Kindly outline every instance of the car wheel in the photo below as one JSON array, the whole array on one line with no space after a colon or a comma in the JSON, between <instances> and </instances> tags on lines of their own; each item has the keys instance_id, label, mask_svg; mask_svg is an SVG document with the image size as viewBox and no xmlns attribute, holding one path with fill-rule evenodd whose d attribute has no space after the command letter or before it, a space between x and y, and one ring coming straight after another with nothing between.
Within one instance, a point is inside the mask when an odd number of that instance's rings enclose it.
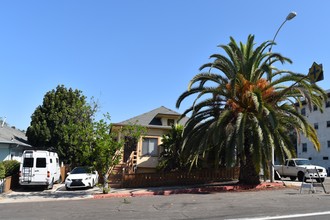
<instances>
[{"instance_id":1,"label":"car wheel","mask_svg":"<svg viewBox=\"0 0 330 220\"><path fill-rule=\"evenodd\" d=\"M301 183L304 179L304 173L303 172L299 172L297 176L298 176L298 179Z\"/></svg>"},{"instance_id":2,"label":"car wheel","mask_svg":"<svg viewBox=\"0 0 330 220\"><path fill-rule=\"evenodd\" d=\"M66 184L65 187L68 192L70 189Z\"/></svg>"}]
</instances>

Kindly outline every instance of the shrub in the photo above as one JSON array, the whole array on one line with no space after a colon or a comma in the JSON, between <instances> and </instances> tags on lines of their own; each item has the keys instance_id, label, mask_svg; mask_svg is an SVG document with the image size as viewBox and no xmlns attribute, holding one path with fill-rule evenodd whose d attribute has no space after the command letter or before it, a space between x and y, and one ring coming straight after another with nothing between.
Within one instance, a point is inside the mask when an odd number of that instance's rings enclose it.
<instances>
[{"instance_id":1,"label":"shrub","mask_svg":"<svg viewBox=\"0 0 330 220\"><path fill-rule=\"evenodd\" d=\"M0 162L0 180L5 178L5 165L4 167L3 162Z\"/></svg>"},{"instance_id":2,"label":"shrub","mask_svg":"<svg viewBox=\"0 0 330 220\"><path fill-rule=\"evenodd\" d=\"M7 160L2 162L5 168L5 177L15 175L13 174L18 174L19 170L20 164L18 161L14 160Z\"/></svg>"}]
</instances>

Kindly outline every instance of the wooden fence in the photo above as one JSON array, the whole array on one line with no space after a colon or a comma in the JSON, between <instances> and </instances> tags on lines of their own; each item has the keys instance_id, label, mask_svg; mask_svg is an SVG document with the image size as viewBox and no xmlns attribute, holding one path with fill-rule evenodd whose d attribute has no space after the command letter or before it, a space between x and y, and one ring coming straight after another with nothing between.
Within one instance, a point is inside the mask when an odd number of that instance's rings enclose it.
<instances>
[{"instance_id":1,"label":"wooden fence","mask_svg":"<svg viewBox=\"0 0 330 220\"><path fill-rule=\"evenodd\" d=\"M235 180L239 179L239 170L238 166L233 168L224 168L216 170L202 170L187 172L179 172L157 173L148 173L126 174L123 175L123 187L129 188L140 187L166 186L183 185L187 185L207 183L216 182L221 182Z\"/></svg>"}]
</instances>

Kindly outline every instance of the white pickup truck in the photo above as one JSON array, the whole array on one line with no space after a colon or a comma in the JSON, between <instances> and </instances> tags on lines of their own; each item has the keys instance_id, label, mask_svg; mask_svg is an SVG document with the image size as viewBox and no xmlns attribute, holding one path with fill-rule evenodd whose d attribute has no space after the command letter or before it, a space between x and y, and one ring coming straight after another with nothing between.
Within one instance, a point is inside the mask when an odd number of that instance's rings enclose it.
<instances>
[{"instance_id":1,"label":"white pickup truck","mask_svg":"<svg viewBox=\"0 0 330 220\"><path fill-rule=\"evenodd\" d=\"M299 181L303 181L305 176L305 180L311 178L311 179L315 179L319 182L323 182L327 176L327 173L325 168L320 166L312 165L308 159L298 158L291 158L293 159L288 159L285 161L285 165L275 165L273 169L279 173L281 177L289 177L292 181L296 180L297 177ZM279 178L276 172L275 173L275 177Z\"/></svg>"}]
</instances>

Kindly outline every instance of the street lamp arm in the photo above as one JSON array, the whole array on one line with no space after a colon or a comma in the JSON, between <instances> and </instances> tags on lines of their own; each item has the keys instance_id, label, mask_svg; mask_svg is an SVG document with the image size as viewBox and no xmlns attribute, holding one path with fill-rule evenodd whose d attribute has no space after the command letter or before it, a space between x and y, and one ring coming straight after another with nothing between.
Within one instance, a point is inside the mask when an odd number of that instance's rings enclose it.
<instances>
[{"instance_id":1,"label":"street lamp arm","mask_svg":"<svg viewBox=\"0 0 330 220\"><path fill-rule=\"evenodd\" d=\"M287 21L288 21L294 18L297 14L296 12L290 12L286 18L277 30L273 38L272 42L274 43L277 36L277 35L282 27L286 22ZM271 53L272 49L273 44L272 44L269 49L269 53L270 51Z\"/></svg>"},{"instance_id":2,"label":"street lamp arm","mask_svg":"<svg viewBox=\"0 0 330 220\"><path fill-rule=\"evenodd\" d=\"M272 40L272 43L269 49L269 52L273 51L272 50L273 45L276 38L280 30L285 23L286 23L287 19L283 21L283 22L277 30Z\"/></svg>"}]
</instances>

